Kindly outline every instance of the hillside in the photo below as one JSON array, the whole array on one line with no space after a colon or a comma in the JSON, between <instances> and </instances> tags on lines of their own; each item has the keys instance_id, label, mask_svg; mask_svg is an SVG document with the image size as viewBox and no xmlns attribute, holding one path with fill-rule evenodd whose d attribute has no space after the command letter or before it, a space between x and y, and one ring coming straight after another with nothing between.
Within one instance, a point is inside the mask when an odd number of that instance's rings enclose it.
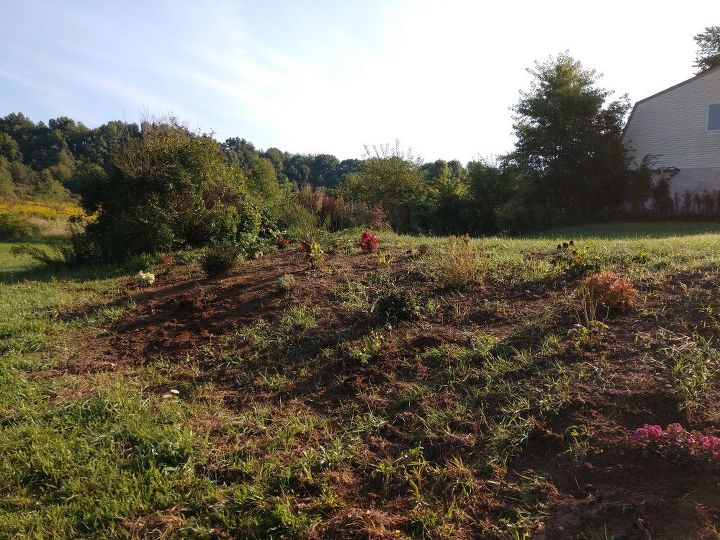
<instances>
[{"instance_id":1,"label":"hillside","mask_svg":"<svg viewBox=\"0 0 720 540\"><path fill-rule=\"evenodd\" d=\"M218 278L204 277L191 251L154 261L155 283L141 288L133 266L47 270L7 255L8 244L0 244L0 476L0 529L10 537L67 538L570 538L715 538L720 530L719 461L709 453L688 452L665 442L640 448L630 435L644 424L677 424L706 435L719 435L720 355L714 341L719 332L720 225L698 223L601 226L562 230L530 238L472 240L480 256L478 279L459 287L445 287L441 265L450 258L448 239L379 234L381 256L358 250L359 230L325 236L326 265L314 271L298 245L272 251ZM628 278L640 295L631 305L611 310L599 305L593 317L578 290L584 274L609 270ZM577 255L565 255L555 246L572 238Z\"/></svg>"}]
</instances>

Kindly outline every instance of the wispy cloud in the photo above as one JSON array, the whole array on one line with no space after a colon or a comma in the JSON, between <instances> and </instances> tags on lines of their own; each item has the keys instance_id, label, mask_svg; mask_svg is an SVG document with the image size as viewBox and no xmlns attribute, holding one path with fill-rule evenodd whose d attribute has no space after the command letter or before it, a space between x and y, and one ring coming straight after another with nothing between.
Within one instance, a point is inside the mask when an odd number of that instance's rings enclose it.
<instances>
[{"instance_id":1,"label":"wispy cloud","mask_svg":"<svg viewBox=\"0 0 720 540\"><path fill-rule=\"evenodd\" d=\"M692 35L704 26L703 10L673 10L659 5L650 13L642 6L611 0L602 11L570 1L494 3L454 0L371 0L355 3L277 0L262 2L220 0L210 3L171 0L112 2L29 0L5 0L0 21L0 45L4 53L0 61L0 101L8 112L19 109L38 119L70 113L93 125L119 116L134 119L144 110L164 115L170 111L203 130L214 130L220 138L236 135L250 139L262 147L275 146L292 151L335 153L343 157L360 155L363 145L399 139L429 158L466 159L507 150L512 144L510 108L529 79L524 69L535 60L566 49L606 74L605 84L639 98L692 74ZM620 8L633 23L633 32L621 34L615 14ZM674 31L659 38L656 29L672 19Z\"/></svg>"}]
</instances>

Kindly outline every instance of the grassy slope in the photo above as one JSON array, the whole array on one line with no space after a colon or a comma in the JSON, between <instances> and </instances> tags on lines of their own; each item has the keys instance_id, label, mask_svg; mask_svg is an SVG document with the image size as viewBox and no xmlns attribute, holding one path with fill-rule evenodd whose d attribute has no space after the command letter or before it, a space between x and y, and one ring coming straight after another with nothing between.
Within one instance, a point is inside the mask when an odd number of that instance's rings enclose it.
<instances>
[{"instance_id":1,"label":"grassy slope","mask_svg":"<svg viewBox=\"0 0 720 540\"><path fill-rule=\"evenodd\" d=\"M90 344L127 314L142 313L146 297L116 271L67 271L56 280L7 255L8 245L0 245L0 529L8 537L109 538L174 534L181 537L350 537L371 534L386 538L495 536L513 538L556 524L563 501L552 497L562 486L551 465L531 466L539 433L561 430L550 460L562 470L590 462L604 426L567 425L568 411L577 406L576 388L616 384L610 374L616 352L606 341L578 350L566 335L573 306L569 290L547 290L556 270L543 258L525 259L526 253L551 252L558 240L571 236L600 254L606 266L619 269L641 284L649 305L636 316L648 327L672 326L674 318L652 299L667 277L696 267L704 278L717 276L720 260L718 227L706 224L601 226L525 239L479 240L490 255L486 288L450 295L437 293L429 282L419 281L424 313L420 322L378 328L379 351L366 339L369 295L389 278L407 287L413 269L427 270L430 259L404 259L404 251L425 242L441 253L443 240L382 235L382 243L395 257L387 268L351 255L321 274L296 273L303 284L290 300L273 300L279 311L247 323L223 339L177 353L157 351L127 361L112 357L92 369L82 369L83 358L91 359ZM694 416L687 414L689 404L678 400L679 416L712 432L720 427L697 395ZM697 310L704 318L697 331L714 334L714 316L705 297ZM198 282L196 272L160 280L158 295L176 283ZM327 303L315 297L304 306L306 288L336 288ZM602 529L596 523L575 525L586 538L604 538ZM351 251L354 235L337 236L338 254ZM637 503L617 501L633 522ZM520 299L501 294L505 287L519 291ZM661 373L661 384L678 380ZM199 290L211 296L213 282ZM708 376L700 386L716 383Z\"/></svg>"}]
</instances>

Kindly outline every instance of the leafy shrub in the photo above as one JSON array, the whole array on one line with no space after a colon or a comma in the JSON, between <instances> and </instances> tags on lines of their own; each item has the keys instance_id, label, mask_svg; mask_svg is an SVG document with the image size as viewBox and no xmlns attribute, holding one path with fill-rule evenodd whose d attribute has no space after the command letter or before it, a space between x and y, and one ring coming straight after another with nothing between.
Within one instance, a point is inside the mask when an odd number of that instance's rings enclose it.
<instances>
[{"instance_id":1,"label":"leafy shrub","mask_svg":"<svg viewBox=\"0 0 720 540\"><path fill-rule=\"evenodd\" d=\"M322 187L313 190L312 186L306 185L296 193L296 198L299 205L313 213L317 218L319 223L326 227L329 231L337 231L349 227L353 224L352 207L341 197L328 195Z\"/></svg>"},{"instance_id":2,"label":"leafy shrub","mask_svg":"<svg viewBox=\"0 0 720 540\"><path fill-rule=\"evenodd\" d=\"M193 134L173 121L166 123L145 123L140 137L131 138L112 157L112 167L107 174L101 169L88 173L79 186L86 212L97 214L97 220L86 227L87 234L97 246L97 255L104 260L125 260L140 253L166 252L185 247L196 247L232 239L238 234L257 234L260 216L248 201L247 180L240 169L228 163L218 143L209 136Z\"/></svg>"},{"instance_id":3,"label":"leafy shrub","mask_svg":"<svg viewBox=\"0 0 720 540\"><path fill-rule=\"evenodd\" d=\"M411 290L403 289L394 289L383 293L377 299L372 307L371 311L376 312L385 322L394 322L406 320L414 320L420 317L421 309L417 297Z\"/></svg>"},{"instance_id":4,"label":"leafy shrub","mask_svg":"<svg viewBox=\"0 0 720 540\"><path fill-rule=\"evenodd\" d=\"M609 309L629 309L636 305L639 300L639 294L629 279L620 276L613 272L602 272L604 273L590 275L584 278L581 283L581 288L586 291L591 301L604 306Z\"/></svg>"},{"instance_id":5,"label":"leafy shrub","mask_svg":"<svg viewBox=\"0 0 720 540\"><path fill-rule=\"evenodd\" d=\"M6 212L0 212L0 241L15 241L25 239L39 235L40 228L23 217L14 213Z\"/></svg>"},{"instance_id":6,"label":"leafy shrub","mask_svg":"<svg viewBox=\"0 0 720 540\"><path fill-rule=\"evenodd\" d=\"M291 291L294 286L295 282L294 276L290 274L283 274L278 278L277 282L278 290L283 293L287 294Z\"/></svg>"},{"instance_id":7,"label":"leafy shrub","mask_svg":"<svg viewBox=\"0 0 720 540\"><path fill-rule=\"evenodd\" d=\"M236 233L239 235L247 234L245 235L257 236L260 232L262 221L262 217L261 213L254 204L247 200L243 200L237 207L237 218Z\"/></svg>"},{"instance_id":8,"label":"leafy shrub","mask_svg":"<svg viewBox=\"0 0 720 540\"><path fill-rule=\"evenodd\" d=\"M379 240L376 234L369 231L362 231L359 243L359 247L363 252L368 253L376 252L378 248Z\"/></svg>"},{"instance_id":9,"label":"leafy shrub","mask_svg":"<svg viewBox=\"0 0 720 540\"><path fill-rule=\"evenodd\" d=\"M469 237L466 235L460 238L452 236L448 241L447 246L438 261L437 268L438 277L440 282L443 286L452 288L465 286L478 280L480 268L480 255L478 250L472 243Z\"/></svg>"},{"instance_id":10,"label":"leafy shrub","mask_svg":"<svg viewBox=\"0 0 720 540\"><path fill-rule=\"evenodd\" d=\"M139 282L141 286L146 287L151 285L155 282L156 278L155 274L150 272L140 271L137 275Z\"/></svg>"},{"instance_id":11,"label":"leafy shrub","mask_svg":"<svg viewBox=\"0 0 720 540\"><path fill-rule=\"evenodd\" d=\"M601 263L600 258L596 255L591 253L588 248L580 249L576 249L573 240L557 245L553 261L556 267L569 279L575 279L591 273L599 272L601 268Z\"/></svg>"},{"instance_id":12,"label":"leafy shrub","mask_svg":"<svg viewBox=\"0 0 720 540\"><path fill-rule=\"evenodd\" d=\"M241 255L248 260L254 260L262 256L266 247L266 245L263 240L256 236L251 234L241 234L237 240L236 245Z\"/></svg>"},{"instance_id":13,"label":"leafy shrub","mask_svg":"<svg viewBox=\"0 0 720 540\"><path fill-rule=\"evenodd\" d=\"M242 252L242 248L238 245L227 242L222 242L210 246L206 251L201 261L201 265L203 269L208 276L216 276L228 271L235 267L241 256Z\"/></svg>"}]
</instances>

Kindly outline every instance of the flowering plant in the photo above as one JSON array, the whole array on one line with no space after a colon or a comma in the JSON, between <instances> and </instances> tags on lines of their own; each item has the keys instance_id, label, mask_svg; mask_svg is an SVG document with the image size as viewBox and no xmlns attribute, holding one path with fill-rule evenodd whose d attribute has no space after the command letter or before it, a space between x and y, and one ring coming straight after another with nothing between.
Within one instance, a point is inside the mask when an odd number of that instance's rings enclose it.
<instances>
[{"instance_id":1,"label":"flowering plant","mask_svg":"<svg viewBox=\"0 0 720 540\"><path fill-rule=\"evenodd\" d=\"M359 242L359 246L362 251L367 253L377 252L379 240L377 235L371 232L367 231L363 231Z\"/></svg>"},{"instance_id":2,"label":"flowering plant","mask_svg":"<svg viewBox=\"0 0 720 540\"><path fill-rule=\"evenodd\" d=\"M147 286L152 285L155 281L155 274L148 272L140 271L137 275L140 281L142 286Z\"/></svg>"},{"instance_id":3,"label":"flowering plant","mask_svg":"<svg viewBox=\"0 0 720 540\"><path fill-rule=\"evenodd\" d=\"M635 430L629 438L631 444L646 451L652 450L662 454L679 454L684 455L695 461L715 463L720 465L720 437L708 435L693 431L687 431L678 423L668 424L664 431L661 426L647 424Z\"/></svg>"},{"instance_id":4,"label":"flowering plant","mask_svg":"<svg viewBox=\"0 0 720 540\"><path fill-rule=\"evenodd\" d=\"M596 303L601 304L611 309L627 309L631 308L638 303L640 296L630 280L613 272L601 272L603 273L589 275L582 280L581 286L587 293L592 301Z\"/></svg>"}]
</instances>

